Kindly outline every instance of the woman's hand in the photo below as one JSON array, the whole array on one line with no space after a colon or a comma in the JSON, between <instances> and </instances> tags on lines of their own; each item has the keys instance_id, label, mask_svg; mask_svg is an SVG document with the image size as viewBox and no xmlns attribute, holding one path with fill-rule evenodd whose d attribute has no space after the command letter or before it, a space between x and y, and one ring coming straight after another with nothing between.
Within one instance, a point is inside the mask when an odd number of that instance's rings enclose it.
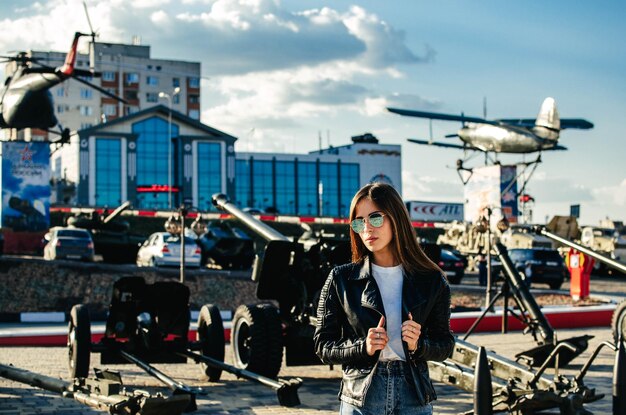
<instances>
[{"instance_id":1,"label":"woman's hand","mask_svg":"<svg viewBox=\"0 0 626 415\"><path fill-rule=\"evenodd\" d=\"M374 352L384 349L389 339L388 338L386 331L384 327L386 317L382 316L379 322L377 327L369 329L366 339L366 350L368 355L372 356L376 353Z\"/></svg>"},{"instance_id":2,"label":"woman's hand","mask_svg":"<svg viewBox=\"0 0 626 415\"><path fill-rule=\"evenodd\" d=\"M408 346L408 351L413 352L417 349L418 343L419 338L421 333L421 325L413 320L412 315L409 311L409 320L403 321L401 330L402 336L402 340L406 342Z\"/></svg>"}]
</instances>

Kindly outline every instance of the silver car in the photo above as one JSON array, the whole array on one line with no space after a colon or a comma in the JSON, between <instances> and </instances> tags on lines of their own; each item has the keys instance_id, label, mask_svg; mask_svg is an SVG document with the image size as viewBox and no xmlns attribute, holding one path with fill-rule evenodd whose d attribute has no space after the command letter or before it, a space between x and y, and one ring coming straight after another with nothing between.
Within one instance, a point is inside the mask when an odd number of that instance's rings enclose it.
<instances>
[{"instance_id":1,"label":"silver car","mask_svg":"<svg viewBox=\"0 0 626 415\"><path fill-rule=\"evenodd\" d=\"M167 232L158 232L151 235L141 246L138 252L136 262L138 266L180 266L181 247L179 235L173 235ZM194 267L199 267L201 259L201 248L196 244L195 240L189 237L185 237L185 266Z\"/></svg>"},{"instance_id":2,"label":"silver car","mask_svg":"<svg viewBox=\"0 0 626 415\"><path fill-rule=\"evenodd\" d=\"M87 230L70 227L53 227L44 236L46 243L43 252L44 259L48 260L65 259L74 259L88 261L94 261L94 244L91 235Z\"/></svg>"}]
</instances>

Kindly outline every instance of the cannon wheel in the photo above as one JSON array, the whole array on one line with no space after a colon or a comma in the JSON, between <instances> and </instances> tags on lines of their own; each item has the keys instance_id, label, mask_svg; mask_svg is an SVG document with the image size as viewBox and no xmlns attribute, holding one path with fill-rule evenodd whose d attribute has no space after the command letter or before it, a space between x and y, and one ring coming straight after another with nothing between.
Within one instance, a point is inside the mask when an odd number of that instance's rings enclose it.
<instances>
[{"instance_id":1,"label":"cannon wheel","mask_svg":"<svg viewBox=\"0 0 626 415\"><path fill-rule=\"evenodd\" d=\"M224 361L225 349L225 344L223 322L218 307L212 304L207 304L202 307L198 318L197 339L200 342L202 354L222 362ZM211 382L215 382L219 381L222 373L222 369L213 367L207 364L201 363L201 368Z\"/></svg>"},{"instance_id":2,"label":"cannon wheel","mask_svg":"<svg viewBox=\"0 0 626 415\"><path fill-rule=\"evenodd\" d=\"M238 307L233 318L231 334L231 344L233 348L233 358L235 366L271 378L277 378L282 362L282 328L278 311L273 305L263 304L261 305L243 305Z\"/></svg>"},{"instance_id":3,"label":"cannon wheel","mask_svg":"<svg viewBox=\"0 0 626 415\"><path fill-rule=\"evenodd\" d=\"M617 345L620 335L623 337L626 335L626 299L617 305L612 317L611 326L614 340Z\"/></svg>"},{"instance_id":4,"label":"cannon wheel","mask_svg":"<svg viewBox=\"0 0 626 415\"><path fill-rule=\"evenodd\" d=\"M88 376L90 362L91 342L90 316L86 305L74 305L71 310L68 328L68 337L67 341L69 362L69 373L71 378L81 377L84 378Z\"/></svg>"}]
</instances>

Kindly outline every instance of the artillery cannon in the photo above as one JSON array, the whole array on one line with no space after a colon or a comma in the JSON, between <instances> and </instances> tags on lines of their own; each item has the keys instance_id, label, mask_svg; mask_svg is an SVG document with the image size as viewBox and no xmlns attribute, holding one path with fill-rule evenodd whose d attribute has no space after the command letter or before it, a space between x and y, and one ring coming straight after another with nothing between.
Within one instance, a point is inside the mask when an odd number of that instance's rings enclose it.
<instances>
[{"instance_id":1,"label":"artillery cannon","mask_svg":"<svg viewBox=\"0 0 626 415\"><path fill-rule=\"evenodd\" d=\"M587 247L560 236L548 230L544 227L539 226L534 229L536 233L547 237L556 242L577 250L592 257L597 261L614 270L626 274L626 264L620 262L599 253ZM614 339L616 343L626 330L626 300L623 300L617 307L613 314L611 324Z\"/></svg>"},{"instance_id":2,"label":"artillery cannon","mask_svg":"<svg viewBox=\"0 0 626 415\"><path fill-rule=\"evenodd\" d=\"M316 241L306 244L293 241L230 202L225 194L214 194L212 200L216 207L231 214L267 243L256 255L251 278L257 283L257 299L272 301L272 304L244 305L237 308L232 320L231 343L236 366L257 372L269 377L275 377L280 370L284 347L287 366L314 365L322 363L314 353L313 338L316 321L316 311L322 286L331 269L350 260L350 244L341 238L325 238L319 234Z\"/></svg>"},{"instance_id":3,"label":"artillery cannon","mask_svg":"<svg viewBox=\"0 0 626 415\"><path fill-rule=\"evenodd\" d=\"M139 245L146 239L142 236L129 234L130 227L128 222L118 219L122 212L131 206L130 201L126 201L112 212L103 216L96 211L92 211L89 216L81 214L67 218L67 225L76 227L86 229L91 233L94 244L94 249L96 254L102 255L104 262L115 263L135 263Z\"/></svg>"},{"instance_id":4,"label":"artillery cannon","mask_svg":"<svg viewBox=\"0 0 626 415\"><path fill-rule=\"evenodd\" d=\"M71 398L78 402L100 410L105 410L111 414L139 414L162 415L176 415L181 414L189 404L189 395L173 395L167 398L159 394L153 396L144 391L130 391L122 387L122 380L118 372L96 370L94 378L76 378L72 383L11 366L0 364L0 376L22 383L60 394L63 398Z\"/></svg>"},{"instance_id":5,"label":"artillery cannon","mask_svg":"<svg viewBox=\"0 0 626 415\"><path fill-rule=\"evenodd\" d=\"M158 281L149 285L140 277L123 277L115 282L104 335L98 343L92 343L89 312L85 305L75 305L71 310L68 335L69 372L72 378L85 378L89 371L91 351L101 353L101 364L134 364L169 387L175 395L189 395L189 403L185 411L196 410L195 395L207 393L204 389L185 385L153 367L151 363L186 363L189 358L200 364L202 371L209 381L217 382L224 370L241 377L259 382L276 390L279 402L286 406L294 406L300 403L296 392L302 381L298 378L288 381L271 379L224 363L224 331L222 319L218 308L210 304L203 305L199 313L196 342L188 339L190 318L189 301L189 288L180 282L168 281Z\"/></svg>"}]
</instances>

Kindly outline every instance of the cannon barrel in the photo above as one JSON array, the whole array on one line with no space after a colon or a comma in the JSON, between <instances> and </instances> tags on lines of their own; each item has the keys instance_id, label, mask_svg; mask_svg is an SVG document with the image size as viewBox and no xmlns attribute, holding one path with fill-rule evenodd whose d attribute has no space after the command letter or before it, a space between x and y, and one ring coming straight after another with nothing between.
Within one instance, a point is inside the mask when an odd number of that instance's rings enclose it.
<instances>
[{"instance_id":1,"label":"cannon barrel","mask_svg":"<svg viewBox=\"0 0 626 415\"><path fill-rule=\"evenodd\" d=\"M131 201L127 201L118 207L105 218L102 221L102 223L106 224L118 217L123 211L127 209L131 206Z\"/></svg>"},{"instance_id":2,"label":"cannon barrel","mask_svg":"<svg viewBox=\"0 0 626 415\"><path fill-rule=\"evenodd\" d=\"M534 228L536 233L547 237L562 244L575 249L586 254L603 263L608 266L609 266L626 274L626 265L598 253L588 248L577 243L571 241L549 231L544 228L546 227L538 226Z\"/></svg>"},{"instance_id":3,"label":"cannon barrel","mask_svg":"<svg viewBox=\"0 0 626 415\"><path fill-rule=\"evenodd\" d=\"M549 344L553 343L554 333L553 329L541 311L537 303L517 271L508 254L506 247L498 241L494 246L496 253L500 259L505 277L509 283L511 289L521 308L530 315L531 319L535 322L543 340L538 343L542 344Z\"/></svg>"},{"instance_id":4,"label":"cannon barrel","mask_svg":"<svg viewBox=\"0 0 626 415\"><path fill-rule=\"evenodd\" d=\"M274 241L290 241L288 238L248 213L245 212L229 201L228 196L221 194L213 194L212 199L213 205L219 209L227 212L234 216L249 228L250 230L264 238L267 242Z\"/></svg>"}]
</instances>

